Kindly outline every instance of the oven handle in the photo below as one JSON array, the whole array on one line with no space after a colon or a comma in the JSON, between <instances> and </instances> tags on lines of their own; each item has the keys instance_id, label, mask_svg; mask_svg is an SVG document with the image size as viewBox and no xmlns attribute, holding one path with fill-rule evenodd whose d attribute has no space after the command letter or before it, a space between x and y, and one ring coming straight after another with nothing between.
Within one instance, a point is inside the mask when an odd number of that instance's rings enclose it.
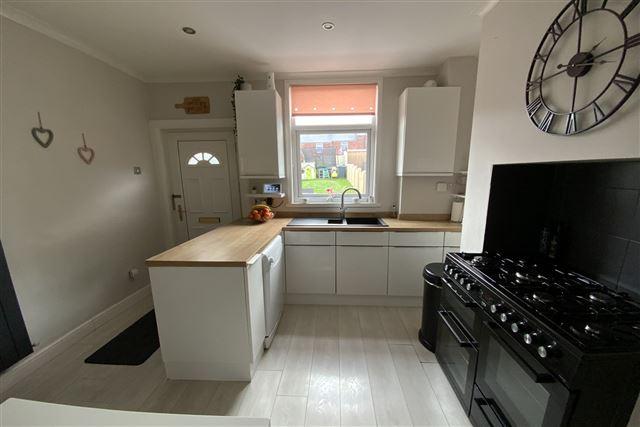
<instances>
[{"instance_id":1,"label":"oven handle","mask_svg":"<svg viewBox=\"0 0 640 427\"><path fill-rule=\"evenodd\" d=\"M484 406L488 407L488 410L495 415L498 419L502 426L510 427L511 425L502 412L500 408L496 405L494 400L482 397L474 398L474 400L480 410L487 421L491 424L491 419L483 408Z\"/></svg>"},{"instance_id":2,"label":"oven handle","mask_svg":"<svg viewBox=\"0 0 640 427\"><path fill-rule=\"evenodd\" d=\"M442 280L457 298L463 305L464 307L471 308L478 306L475 302L465 299L459 292L451 283L447 278L443 276Z\"/></svg>"},{"instance_id":3,"label":"oven handle","mask_svg":"<svg viewBox=\"0 0 640 427\"><path fill-rule=\"evenodd\" d=\"M528 364L521 356L516 353L498 332L499 330L498 326L493 322L483 321L483 323L493 336L501 343L503 347L520 365L527 374L535 383L542 384L548 384L556 382L555 378L547 372L539 372Z\"/></svg>"},{"instance_id":4,"label":"oven handle","mask_svg":"<svg viewBox=\"0 0 640 427\"><path fill-rule=\"evenodd\" d=\"M460 347L472 347L472 343L468 340L462 338L458 332L453 326L450 322L447 317L449 316L453 316L452 313L448 312L444 310L439 310L438 313L443 322L449 330L456 340ZM455 319L452 320L455 322Z\"/></svg>"}]
</instances>

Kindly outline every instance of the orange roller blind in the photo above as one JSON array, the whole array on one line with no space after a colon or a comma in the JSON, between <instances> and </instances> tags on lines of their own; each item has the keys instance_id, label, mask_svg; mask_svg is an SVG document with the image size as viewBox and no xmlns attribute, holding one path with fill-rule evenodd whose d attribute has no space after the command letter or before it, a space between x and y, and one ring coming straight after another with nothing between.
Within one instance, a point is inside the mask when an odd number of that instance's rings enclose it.
<instances>
[{"instance_id":1,"label":"orange roller blind","mask_svg":"<svg viewBox=\"0 0 640 427\"><path fill-rule=\"evenodd\" d=\"M340 85L299 85L291 86L291 115L344 115L348 114L367 115L376 115L377 84L344 84Z\"/></svg>"}]
</instances>

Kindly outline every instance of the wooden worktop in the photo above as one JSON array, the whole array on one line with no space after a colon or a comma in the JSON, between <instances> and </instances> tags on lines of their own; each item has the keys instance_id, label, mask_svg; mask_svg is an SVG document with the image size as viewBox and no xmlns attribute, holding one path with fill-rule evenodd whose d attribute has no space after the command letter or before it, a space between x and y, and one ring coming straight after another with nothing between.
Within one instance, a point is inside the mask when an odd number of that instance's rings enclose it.
<instances>
[{"instance_id":1,"label":"wooden worktop","mask_svg":"<svg viewBox=\"0 0 640 427\"><path fill-rule=\"evenodd\" d=\"M260 225L247 220L241 220L219 228L188 241L148 259L146 263L149 267L168 266L245 266L254 256L262 251L270 241L284 229L288 231L368 231L372 232L391 231L436 231L457 232L461 231L461 224L444 221L415 221L384 218L389 227L353 226L302 226L286 227L292 218L276 218Z\"/></svg>"},{"instance_id":2,"label":"wooden worktop","mask_svg":"<svg viewBox=\"0 0 640 427\"><path fill-rule=\"evenodd\" d=\"M147 260L146 264L151 267L162 266L244 266L270 242L273 238L279 234L284 226L290 222L291 218L276 218L264 223L254 223L248 220L241 220L218 228L179 245Z\"/></svg>"}]
</instances>

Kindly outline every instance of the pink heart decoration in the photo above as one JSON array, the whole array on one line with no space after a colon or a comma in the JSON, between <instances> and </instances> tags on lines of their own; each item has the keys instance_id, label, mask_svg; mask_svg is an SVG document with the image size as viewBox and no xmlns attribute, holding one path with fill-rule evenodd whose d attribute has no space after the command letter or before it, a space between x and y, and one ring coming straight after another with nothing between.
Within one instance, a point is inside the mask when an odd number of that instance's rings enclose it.
<instances>
[{"instance_id":1,"label":"pink heart decoration","mask_svg":"<svg viewBox=\"0 0 640 427\"><path fill-rule=\"evenodd\" d=\"M95 156L95 151L91 148L85 146L81 147L78 147L77 151L79 156L85 163L89 165L93 160Z\"/></svg>"}]
</instances>

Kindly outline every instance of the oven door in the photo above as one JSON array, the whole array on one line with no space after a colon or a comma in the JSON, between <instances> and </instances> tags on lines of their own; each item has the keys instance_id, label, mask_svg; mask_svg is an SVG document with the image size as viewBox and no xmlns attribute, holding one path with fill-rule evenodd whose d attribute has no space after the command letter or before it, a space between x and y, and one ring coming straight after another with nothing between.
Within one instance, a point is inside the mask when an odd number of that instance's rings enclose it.
<instances>
[{"instance_id":1,"label":"oven door","mask_svg":"<svg viewBox=\"0 0 640 427\"><path fill-rule=\"evenodd\" d=\"M470 408L478 354L476 341L466 325L474 323L475 313L471 307L465 305L465 299L453 292L451 288L444 286L441 301L441 306L438 312L438 333L436 349L436 357L442 369L466 412L468 413Z\"/></svg>"},{"instance_id":2,"label":"oven door","mask_svg":"<svg viewBox=\"0 0 640 427\"><path fill-rule=\"evenodd\" d=\"M521 348L519 344L496 324L490 321L484 321L479 346L481 350L477 370L476 381L477 387L474 393L471 408L471 417L476 426L559 426L563 424L569 401L569 391L550 374L533 356Z\"/></svg>"}]
</instances>

